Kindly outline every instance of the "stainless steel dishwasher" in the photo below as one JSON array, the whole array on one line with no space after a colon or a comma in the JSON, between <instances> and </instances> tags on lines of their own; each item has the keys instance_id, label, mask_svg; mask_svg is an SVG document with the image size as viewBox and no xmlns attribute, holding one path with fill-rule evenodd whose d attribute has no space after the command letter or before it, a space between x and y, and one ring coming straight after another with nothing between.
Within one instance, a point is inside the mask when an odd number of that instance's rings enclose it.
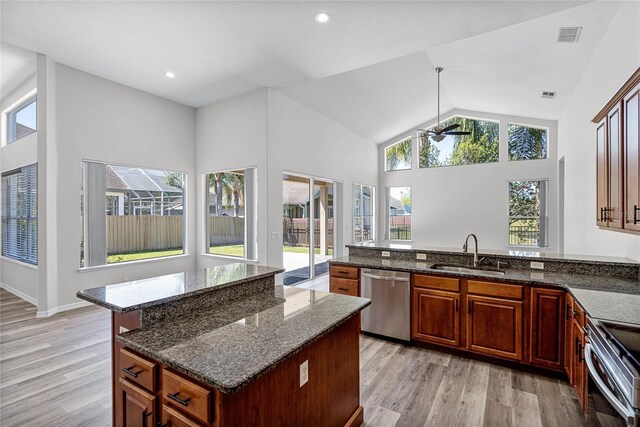
<instances>
[{"instance_id":1,"label":"stainless steel dishwasher","mask_svg":"<svg viewBox=\"0 0 640 427\"><path fill-rule=\"evenodd\" d=\"M361 329L363 331L408 341L410 340L410 273L383 270L361 269L361 296L371 300L371 305L362 311Z\"/></svg>"}]
</instances>

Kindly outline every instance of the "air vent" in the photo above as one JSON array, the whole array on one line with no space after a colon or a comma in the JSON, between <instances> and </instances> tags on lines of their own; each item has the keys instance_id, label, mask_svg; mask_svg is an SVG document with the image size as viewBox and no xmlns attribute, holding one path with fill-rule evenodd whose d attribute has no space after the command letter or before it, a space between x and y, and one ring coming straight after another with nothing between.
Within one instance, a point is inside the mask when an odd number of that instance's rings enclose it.
<instances>
[{"instance_id":1,"label":"air vent","mask_svg":"<svg viewBox=\"0 0 640 427\"><path fill-rule=\"evenodd\" d=\"M545 98L552 99L556 97L557 92L553 91L543 91L542 94L542 98Z\"/></svg>"},{"instance_id":2,"label":"air vent","mask_svg":"<svg viewBox=\"0 0 640 427\"><path fill-rule=\"evenodd\" d=\"M569 43L577 43L579 39L581 33L582 27L559 27L558 42Z\"/></svg>"}]
</instances>

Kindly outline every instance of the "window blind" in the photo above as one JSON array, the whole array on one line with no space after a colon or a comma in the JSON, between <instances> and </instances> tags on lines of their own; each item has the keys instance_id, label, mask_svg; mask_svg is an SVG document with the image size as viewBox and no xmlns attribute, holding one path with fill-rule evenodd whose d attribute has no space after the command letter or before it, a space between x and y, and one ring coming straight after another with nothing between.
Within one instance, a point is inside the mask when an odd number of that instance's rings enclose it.
<instances>
[{"instance_id":1,"label":"window blind","mask_svg":"<svg viewBox=\"0 0 640 427\"><path fill-rule=\"evenodd\" d=\"M33 164L14 171L9 172L2 175L2 255L11 258L31 264L37 265L37 164Z\"/></svg>"}]
</instances>

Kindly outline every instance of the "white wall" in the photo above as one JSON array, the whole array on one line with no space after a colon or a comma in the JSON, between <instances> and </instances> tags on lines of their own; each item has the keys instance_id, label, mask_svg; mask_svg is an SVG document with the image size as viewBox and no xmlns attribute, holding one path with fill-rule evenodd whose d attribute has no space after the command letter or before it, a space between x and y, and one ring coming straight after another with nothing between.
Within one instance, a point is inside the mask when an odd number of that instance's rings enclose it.
<instances>
[{"instance_id":1,"label":"white wall","mask_svg":"<svg viewBox=\"0 0 640 427\"><path fill-rule=\"evenodd\" d=\"M267 183L267 90L263 89L197 109L196 122L196 146L197 196L197 227L196 248L201 266L231 262L221 257L204 256L205 250L204 236L207 186L205 184L205 173L257 166L258 184L258 257L262 260L266 260L268 234L266 222L268 209L266 201Z\"/></svg>"},{"instance_id":2,"label":"white wall","mask_svg":"<svg viewBox=\"0 0 640 427\"><path fill-rule=\"evenodd\" d=\"M252 166L257 166L258 180L258 263L282 267L282 175L284 171L329 178L343 183L344 190L342 199L344 218L342 229L345 243L351 242L353 202L353 182L377 185L377 146L360 136L314 111L273 90L263 89L198 109L197 114L197 169L199 186L198 195L205 193L203 173ZM201 201L198 206L198 251L203 252L204 218L205 206ZM201 265L229 262L234 259L210 256L200 256ZM278 234L272 239L272 233Z\"/></svg>"},{"instance_id":3,"label":"white wall","mask_svg":"<svg viewBox=\"0 0 640 427\"><path fill-rule=\"evenodd\" d=\"M342 228L344 245L352 242L353 192L353 184L358 183L376 186L378 180L377 161L377 146L373 143L320 114L276 91L268 90L268 143L269 191L268 195L269 221L269 233L278 232L278 239L269 239L269 250L267 264L275 266L282 266L282 206L283 202L282 175L284 171L301 173L342 182L343 186L343 219Z\"/></svg>"},{"instance_id":4,"label":"white wall","mask_svg":"<svg viewBox=\"0 0 640 427\"><path fill-rule=\"evenodd\" d=\"M55 104L48 107L55 109L55 135L57 154L55 163L47 165L55 169L55 198L57 206L57 285L57 306L64 307L79 301L75 296L77 290L149 276L150 272L155 275L192 269L194 265L195 241L195 128L195 109L118 84L60 64L55 65ZM81 232L80 207L81 163L82 159L187 172L186 198L187 226L185 231L187 239L186 256L174 258L107 266L79 271ZM50 303L46 310L56 310Z\"/></svg>"},{"instance_id":5,"label":"white wall","mask_svg":"<svg viewBox=\"0 0 640 427\"><path fill-rule=\"evenodd\" d=\"M432 168L418 168L418 140L413 140L412 169L403 171L385 171L385 148L409 136L416 136L416 131L412 130L379 146L380 191L387 187L410 186L412 190L412 238L414 243L440 247L461 247L468 233L477 234L481 249L503 250L508 248L508 181L527 179L548 179L549 250L556 252L559 246L557 159L557 123L552 121L459 110L454 110L442 115L446 118L456 115L483 119L498 120L500 124L499 162L493 163ZM507 150L507 123L516 123L548 128L548 159L525 161L508 161ZM382 196L379 200L379 212L387 213ZM384 217L379 215L379 229L384 230ZM433 120L417 127L421 128L436 125Z\"/></svg>"},{"instance_id":6,"label":"white wall","mask_svg":"<svg viewBox=\"0 0 640 427\"><path fill-rule=\"evenodd\" d=\"M595 137L596 125L590 121L626 81L640 65L640 36L630 37L629 28L637 28L640 14L640 2L622 2L606 33L583 75L559 121L559 157L565 159L565 195L564 202L565 252L570 253L629 257L640 261L640 236L600 229L595 225L596 213L596 148Z\"/></svg>"},{"instance_id":7,"label":"white wall","mask_svg":"<svg viewBox=\"0 0 640 427\"><path fill-rule=\"evenodd\" d=\"M37 299L38 267L6 258L0 258L0 285L34 304ZM37 131L8 145L1 145L0 150L0 168L3 173L17 168L37 162ZM37 87L36 76L33 75L11 93L4 95L0 103L0 110L3 114ZM6 124L3 116L1 133L4 139L6 135Z\"/></svg>"}]
</instances>

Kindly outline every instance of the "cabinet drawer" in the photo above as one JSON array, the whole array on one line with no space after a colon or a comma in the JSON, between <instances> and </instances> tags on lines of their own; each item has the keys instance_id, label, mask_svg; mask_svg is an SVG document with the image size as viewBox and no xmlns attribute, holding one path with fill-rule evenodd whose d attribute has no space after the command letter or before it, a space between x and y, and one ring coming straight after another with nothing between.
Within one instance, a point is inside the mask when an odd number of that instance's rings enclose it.
<instances>
[{"instance_id":1,"label":"cabinet drawer","mask_svg":"<svg viewBox=\"0 0 640 427\"><path fill-rule=\"evenodd\" d=\"M162 396L165 402L182 412L191 416L203 422L207 423L211 422L212 416L212 403L213 393L197 384L165 368L162 371Z\"/></svg>"},{"instance_id":2,"label":"cabinet drawer","mask_svg":"<svg viewBox=\"0 0 640 427\"><path fill-rule=\"evenodd\" d=\"M119 374L120 378L125 378L151 391L156 391L157 384L156 377L157 363L136 354L125 348L120 348L119 369Z\"/></svg>"},{"instance_id":3,"label":"cabinet drawer","mask_svg":"<svg viewBox=\"0 0 640 427\"><path fill-rule=\"evenodd\" d=\"M189 418L175 409L167 405L163 404L161 414L161 426L182 427L202 427L203 425L196 421Z\"/></svg>"},{"instance_id":4,"label":"cabinet drawer","mask_svg":"<svg viewBox=\"0 0 640 427\"><path fill-rule=\"evenodd\" d=\"M358 279L359 273L359 268L355 267L350 267L338 265L330 265L330 276L333 277L352 279Z\"/></svg>"},{"instance_id":5,"label":"cabinet drawer","mask_svg":"<svg viewBox=\"0 0 640 427\"><path fill-rule=\"evenodd\" d=\"M358 287L358 280L330 277L330 292L353 296L359 296Z\"/></svg>"},{"instance_id":6,"label":"cabinet drawer","mask_svg":"<svg viewBox=\"0 0 640 427\"><path fill-rule=\"evenodd\" d=\"M484 282L469 280L468 283L468 293L473 294L488 296L500 297L521 300L523 297L523 286L490 282Z\"/></svg>"},{"instance_id":7,"label":"cabinet drawer","mask_svg":"<svg viewBox=\"0 0 640 427\"><path fill-rule=\"evenodd\" d=\"M414 274L414 286L419 287L441 290L456 291L460 291L460 279L424 275L418 274Z\"/></svg>"}]
</instances>

